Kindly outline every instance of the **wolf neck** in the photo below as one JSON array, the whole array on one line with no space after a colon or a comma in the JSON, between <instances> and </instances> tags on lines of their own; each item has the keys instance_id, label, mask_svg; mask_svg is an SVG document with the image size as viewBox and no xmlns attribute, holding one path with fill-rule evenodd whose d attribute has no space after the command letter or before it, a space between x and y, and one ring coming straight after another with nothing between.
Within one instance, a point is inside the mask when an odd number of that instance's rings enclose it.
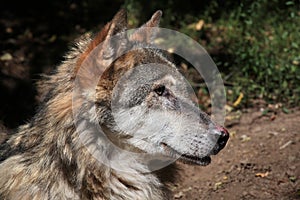
<instances>
[{"instance_id":1,"label":"wolf neck","mask_svg":"<svg viewBox=\"0 0 300 200\"><path fill-rule=\"evenodd\" d=\"M163 186L162 181L157 175L148 172L147 166L140 162L134 158L126 156L126 154L115 150L110 142L106 141L104 137L100 136L96 126L86 121L80 122L75 126L72 119L72 113L69 111L60 110L57 115L53 115L54 105L50 102L46 108L40 110L47 110L40 113L30 125L25 126L20 133L23 137L28 134L33 135L37 138L38 144L32 145L41 147L39 152L35 152L37 158L41 159L36 164L41 170L46 166L53 169L51 173L65 177L72 190L76 193L82 193L86 196L81 199L97 199L97 195L101 194L108 199L164 199L162 190ZM53 162L49 162L49 157L53 158ZM45 149L41 146L45 146L51 149ZM58 165L53 168L54 162ZM40 121L36 119L44 119ZM57 180L62 180L57 177Z\"/></svg>"},{"instance_id":2,"label":"wolf neck","mask_svg":"<svg viewBox=\"0 0 300 200\"><path fill-rule=\"evenodd\" d=\"M81 144L77 144L80 146L84 145L84 153L88 160L84 159L78 160L80 166L84 166L86 169L85 181L90 184L87 188L89 191L91 186L95 193L102 193L109 198L122 199L162 199L163 195L162 191L163 185L157 176L149 172L147 166L145 165L136 158L128 155L128 151L123 151L115 147L107 137L99 132L99 127L96 126L85 121L81 121L77 126L77 131L79 132ZM88 162L91 163L89 165L85 166Z\"/></svg>"}]
</instances>

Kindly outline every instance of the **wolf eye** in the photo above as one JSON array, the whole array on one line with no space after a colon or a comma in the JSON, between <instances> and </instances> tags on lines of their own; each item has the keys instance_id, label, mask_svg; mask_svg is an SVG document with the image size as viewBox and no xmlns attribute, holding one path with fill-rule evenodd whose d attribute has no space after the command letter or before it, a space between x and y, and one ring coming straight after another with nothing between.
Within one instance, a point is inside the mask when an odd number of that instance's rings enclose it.
<instances>
[{"instance_id":1,"label":"wolf eye","mask_svg":"<svg viewBox=\"0 0 300 200\"><path fill-rule=\"evenodd\" d=\"M160 85L154 89L154 92L160 96L162 96L164 94L165 90L165 86L164 85Z\"/></svg>"}]
</instances>

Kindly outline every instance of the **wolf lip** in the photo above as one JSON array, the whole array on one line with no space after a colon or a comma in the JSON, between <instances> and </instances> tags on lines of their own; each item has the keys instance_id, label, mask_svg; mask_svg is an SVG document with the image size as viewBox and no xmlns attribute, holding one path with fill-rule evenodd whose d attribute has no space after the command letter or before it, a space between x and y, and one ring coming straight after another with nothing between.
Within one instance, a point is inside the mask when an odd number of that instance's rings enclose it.
<instances>
[{"instance_id":1,"label":"wolf lip","mask_svg":"<svg viewBox=\"0 0 300 200\"><path fill-rule=\"evenodd\" d=\"M167 151L170 157L174 157L178 158L178 160L182 162L187 164L191 164L205 166L209 164L210 164L211 160L212 159L208 156L202 157L192 156L194 155L183 154L174 149L165 143L161 143L161 144L165 150L166 151Z\"/></svg>"},{"instance_id":2,"label":"wolf lip","mask_svg":"<svg viewBox=\"0 0 300 200\"><path fill-rule=\"evenodd\" d=\"M181 161L188 164L194 164L198 165L205 166L209 164L210 164L211 160L212 159L208 156L202 157L203 158L187 155L183 154L179 159Z\"/></svg>"}]
</instances>

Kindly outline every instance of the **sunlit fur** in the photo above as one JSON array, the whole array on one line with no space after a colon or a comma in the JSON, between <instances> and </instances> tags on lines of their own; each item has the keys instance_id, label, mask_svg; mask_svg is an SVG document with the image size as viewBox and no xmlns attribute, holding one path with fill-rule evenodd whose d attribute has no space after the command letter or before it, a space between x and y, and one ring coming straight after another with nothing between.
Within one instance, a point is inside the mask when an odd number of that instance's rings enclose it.
<instances>
[{"instance_id":1,"label":"sunlit fur","mask_svg":"<svg viewBox=\"0 0 300 200\"><path fill-rule=\"evenodd\" d=\"M46 76L37 84L40 94L41 104L36 115L26 124L18 128L17 132L0 145L0 199L17 200L15 199L34 200L80 199L85 200L108 199L112 200L123 199L165 199L169 198L166 186L170 182L174 182L176 169L173 164L154 172L150 172L149 166L142 162L139 157L129 157L126 153L114 150L114 145L119 144L120 148L139 153L145 153L153 155L160 155L172 158L185 154L199 158L195 164L202 165L208 164L207 160L200 159L211 155L216 145L218 132L213 128L214 124L207 115L200 111L189 98L190 94L185 86L186 82L176 69L175 65L159 51L152 48L137 48L119 57L113 57L121 50L121 45L112 45L110 38L115 34L124 32L127 26L125 10L121 10L115 16L95 37L87 34L78 39L74 48L66 55L65 59L52 75ZM161 12L157 11L150 20L128 38L124 36L121 41L134 47L143 44L148 45L155 34L142 28L158 26ZM73 100L74 83L82 66L88 59L100 65L90 71L84 71L80 74L79 84L88 85L89 77L103 73L95 88L82 91L79 100ZM101 136L97 134L99 125L112 142L108 142ZM82 119L74 123L74 109L78 109L79 114ZM97 149L97 159L91 154L90 149ZM87 142L84 146L80 134L84 135ZM100 43L104 44L101 48L97 48ZM95 50L97 56L91 56ZM104 162L99 162L99 158Z\"/></svg>"}]
</instances>

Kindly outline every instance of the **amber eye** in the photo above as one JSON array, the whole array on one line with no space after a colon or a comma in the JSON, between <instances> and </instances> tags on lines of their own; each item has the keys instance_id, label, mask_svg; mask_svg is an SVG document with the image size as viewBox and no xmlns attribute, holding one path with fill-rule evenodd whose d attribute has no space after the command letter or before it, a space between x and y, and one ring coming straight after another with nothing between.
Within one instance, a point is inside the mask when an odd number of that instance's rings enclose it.
<instances>
[{"instance_id":1,"label":"amber eye","mask_svg":"<svg viewBox=\"0 0 300 200\"><path fill-rule=\"evenodd\" d=\"M164 94L165 90L165 86L164 85L161 85L157 86L154 90L154 91L157 95L162 96Z\"/></svg>"}]
</instances>

